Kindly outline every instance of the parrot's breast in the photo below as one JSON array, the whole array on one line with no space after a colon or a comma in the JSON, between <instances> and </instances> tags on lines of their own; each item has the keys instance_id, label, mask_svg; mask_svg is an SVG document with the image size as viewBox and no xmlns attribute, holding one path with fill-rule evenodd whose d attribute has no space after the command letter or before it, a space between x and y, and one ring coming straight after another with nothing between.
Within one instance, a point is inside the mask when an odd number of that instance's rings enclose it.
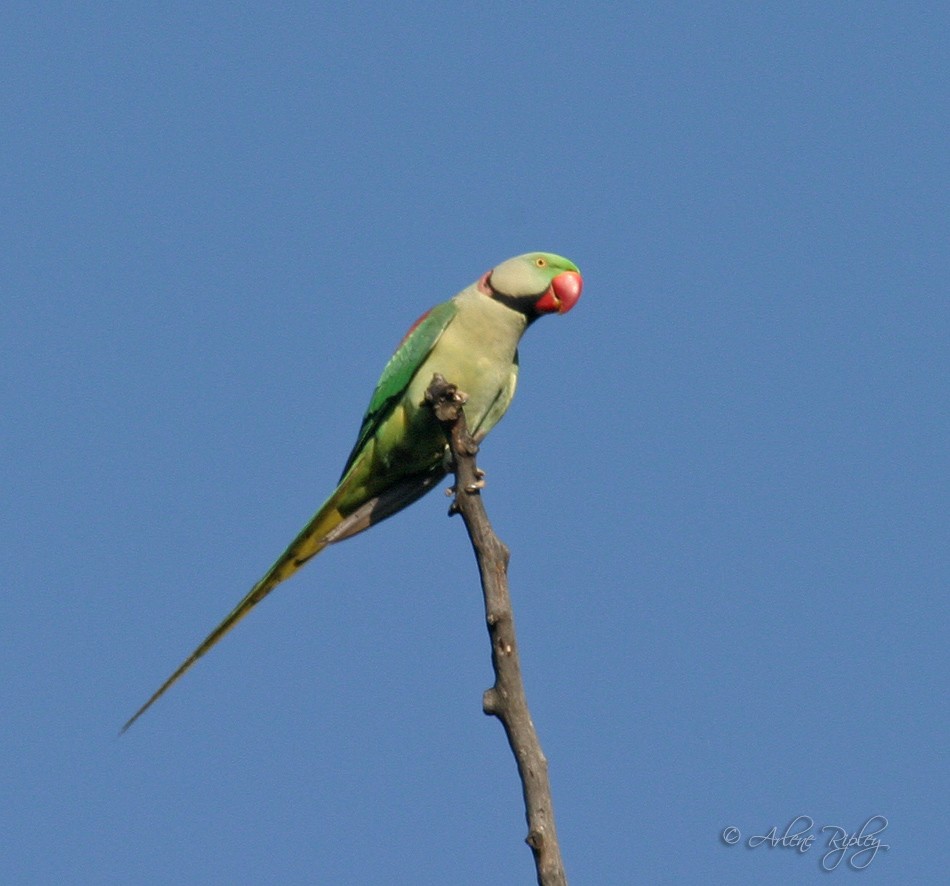
<instances>
[{"instance_id":1,"label":"parrot's breast","mask_svg":"<svg viewBox=\"0 0 950 886\"><path fill-rule=\"evenodd\" d=\"M392 477L424 473L444 462L447 447L444 434L425 400L425 393L436 372L469 396L464 409L469 430L479 441L504 414L513 396L517 374L516 355L518 342L527 325L525 317L470 287L455 297L456 312L410 381L402 397L368 443L357 471L366 481L352 484L354 501L392 482Z\"/></svg>"},{"instance_id":2,"label":"parrot's breast","mask_svg":"<svg viewBox=\"0 0 950 886\"><path fill-rule=\"evenodd\" d=\"M524 316L470 287L455 297L459 311L443 333L409 386L410 408L423 403L425 390L431 382L434 373L438 373L469 396L464 411L469 429L486 433L509 405L514 386L513 377L517 371L515 363L518 344L527 324Z\"/></svg>"}]
</instances>

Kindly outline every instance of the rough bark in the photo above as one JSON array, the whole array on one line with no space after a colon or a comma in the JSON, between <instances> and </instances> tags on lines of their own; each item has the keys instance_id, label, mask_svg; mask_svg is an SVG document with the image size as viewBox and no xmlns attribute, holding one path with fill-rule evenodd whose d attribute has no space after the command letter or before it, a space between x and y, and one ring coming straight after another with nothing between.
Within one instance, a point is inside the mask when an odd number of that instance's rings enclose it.
<instances>
[{"instance_id":1,"label":"rough bark","mask_svg":"<svg viewBox=\"0 0 950 886\"><path fill-rule=\"evenodd\" d=\"M464 412L465 394L436 373L426 393L426 398L445 431L453 457L455 477L454 498L450 513L460 513L470 537L480 573L495 682L483 695L483 711L501 721L516 762L521 781L528 829L526 841L533 851L539 886L566 886L567 882L557 838L547 762L540 745L527 703L520 668L513 613L507 578L509 551L492 530L480 493L483 474L476 465L477 445L467 430Z\"/></svg>"}]
</instances>

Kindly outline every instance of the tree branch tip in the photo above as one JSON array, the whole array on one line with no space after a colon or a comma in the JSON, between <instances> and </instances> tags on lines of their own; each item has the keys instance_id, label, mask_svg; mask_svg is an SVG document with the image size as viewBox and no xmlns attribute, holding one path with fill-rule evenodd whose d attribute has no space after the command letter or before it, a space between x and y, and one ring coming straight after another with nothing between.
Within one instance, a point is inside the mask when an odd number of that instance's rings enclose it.
<instances>
[{"instance_id":1,"label":"tree branch tip","mask_svg":"<svg viewBox=\"0 0 950 886\"><path fill-rule=\"evenodd\" d=\"M433 410L438 420L445 423L451 423L457 421L463 405L468 400L468 395L458 389L456 385L449 383L440 373L435 373L430 384L425 393L425 401Z\"/></svg>"}]
</instances>

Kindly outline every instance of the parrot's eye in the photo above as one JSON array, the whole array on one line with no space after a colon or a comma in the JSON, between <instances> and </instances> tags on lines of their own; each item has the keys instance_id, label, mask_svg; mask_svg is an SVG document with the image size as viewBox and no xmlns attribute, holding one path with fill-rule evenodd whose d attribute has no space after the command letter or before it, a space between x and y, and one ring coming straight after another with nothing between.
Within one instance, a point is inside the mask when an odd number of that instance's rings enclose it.
<instances>
[{"instance_id":1,"label":"parrot's eye","mask_svg":"<svg viewBox=\"0 0 950 886\"><path fill-rule=\"evenodd\" d=\"M546 260L542 257L538 257L535 261L536 267L542 268L546 266Z\"/></svg>"}]
</instances>

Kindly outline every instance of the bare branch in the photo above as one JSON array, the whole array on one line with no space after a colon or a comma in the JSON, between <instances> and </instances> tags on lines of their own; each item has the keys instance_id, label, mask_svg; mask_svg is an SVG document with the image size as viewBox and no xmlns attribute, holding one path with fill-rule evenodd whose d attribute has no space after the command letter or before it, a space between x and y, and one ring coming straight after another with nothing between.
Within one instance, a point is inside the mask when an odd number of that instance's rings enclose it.
<instances>
[{"instance_id":1,"label":"bare branch","mask_svg":"<svg viewBox=\"0 0 950 886\"><path fill-rule=\"evenodd\" d=\"M484 598L487 628L490 635L495 684L483 694L483 711L501 720L514 755L522 785L528 831L526 841L533 851L539 886L566 886L566 878L557 838L547 765L528 708L520 669L513 613L507 579L508 549L492 531L479 491L485 485L475 459L479 447L468 433L463 408L467 396L436 373L426 393L426 398L445 431L453 457L456 482L455 497L450 513L461 513L472 543L479 569Z\"/></svg>"}]
</instances>

